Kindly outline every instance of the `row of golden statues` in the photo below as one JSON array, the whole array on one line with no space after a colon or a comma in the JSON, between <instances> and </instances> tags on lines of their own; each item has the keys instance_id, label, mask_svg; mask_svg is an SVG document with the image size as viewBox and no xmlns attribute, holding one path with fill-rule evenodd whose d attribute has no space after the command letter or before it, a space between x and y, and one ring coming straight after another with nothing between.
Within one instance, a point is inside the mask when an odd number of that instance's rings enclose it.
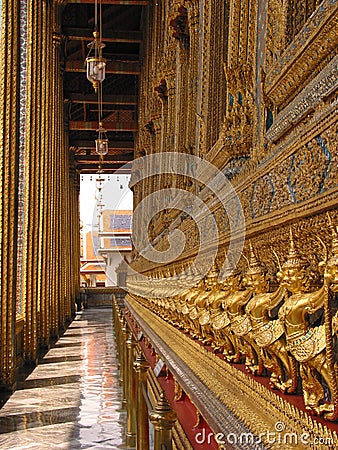
<instances>
[{"instance_id":1,"label":"row of golden statues","mask_svg":"<svg viewBox=\"0 0 338 450\"><path fill-rule=\"evenodd\" d=\"M188 290L169 297L154 296L146 300L150 308L175 326L180 328L193 337L212 347L217 352L222 352L227 361L234 363L244 363L248 371L255 375L269 374L271 387L289 394L302 393L306 409L317 415L322 415L328 420L334 421L338 419L338 388L337 353L336 349L338 329L337 297L338 287L338 231L329 218L332 237L332 254L319 264L322 276L321 285L311 289L312 270L309 265L300 255L297 249L290 228L290 247L286 262L281 265L278 256L274 251L280 268L277 274L278 288L270 293L266 272L250 242L250 255L247 259L247 269L244 274L230 266L228 261L221 282L215 264L204 278Z\"/></svg>"}]
</instances>

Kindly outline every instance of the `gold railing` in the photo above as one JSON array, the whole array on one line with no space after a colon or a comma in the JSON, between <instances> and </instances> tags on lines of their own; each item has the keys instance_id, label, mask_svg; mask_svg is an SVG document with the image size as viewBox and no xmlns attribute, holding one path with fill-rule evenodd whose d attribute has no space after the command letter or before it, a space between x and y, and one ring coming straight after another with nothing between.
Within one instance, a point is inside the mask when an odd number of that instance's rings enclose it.
<instances>
[{"instance_id":1,"label":"gold railing","mask_svg":"<svg viewBox=\"0 0 338 450\"><path fill-rule=\"evenodd\" d=\"M168 402L153 372L149 368L149 364L144 355L132 328L123 311L123 305L113 295L113 320L117 345L120 376L120 382L122 386L122 407L127 410L126 441L127 448L136 448L136 450L149 450L151 438L149 427L149 420L154 428L153 439L153 450L174 450L178 447L173 438L173 434L177 436L183 432L177 421L176 414ZM191 448L185 444L184 448Z\"/></svg>"}]
</instances>

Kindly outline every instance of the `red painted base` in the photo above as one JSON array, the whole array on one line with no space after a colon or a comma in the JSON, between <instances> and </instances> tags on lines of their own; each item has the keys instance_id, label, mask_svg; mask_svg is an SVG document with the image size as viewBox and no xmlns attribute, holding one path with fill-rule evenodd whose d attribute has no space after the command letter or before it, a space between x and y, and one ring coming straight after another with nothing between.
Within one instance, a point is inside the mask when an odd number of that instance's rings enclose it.
<instances>
[{"instance_id":1,"label":"red painted base","mask_svg":"<svg viewBox=\"0 0 338 450\"><path fill-rule=\"evenodd\" d=\"M214 435L210 428L203 418L198 418L197 409L185 393L180 400L174 401L175 393L174 379L171 373L166 376L158 375L158 380L172 408L176 411L178 419L184 430L193 448L197 450L216 450L219 448ZM277 390L273 390L276 394L291 404L306 412L302 395L297 394L289 395L284 394ZM255 376L248 372L244 364L239 364L229 363L234 367L262 384L270 390L268 374L263 376ZM152 347L147 347L143 338L139 343L152 369L154 369L156 362L156 354ZM338 423L333 423L316 416L311 416L312 419L322 424L338 433ZM126 309L126 317L136 336L140 330L136 327L131 319L130 313ZM223 360L224 356L220 353L214 353ZM209 351L214 352L213 348L206 346ZM203 346L201 342L198 343Z\"/></svg>"}]
</instances>

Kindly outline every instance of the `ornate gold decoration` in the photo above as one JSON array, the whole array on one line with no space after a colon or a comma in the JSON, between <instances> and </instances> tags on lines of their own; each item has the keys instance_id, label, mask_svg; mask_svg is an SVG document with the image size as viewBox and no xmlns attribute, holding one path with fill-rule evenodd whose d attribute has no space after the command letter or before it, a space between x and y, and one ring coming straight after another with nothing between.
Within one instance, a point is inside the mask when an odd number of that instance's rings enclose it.
<instances>
[{"instance_id":1,"label":"ornate gold decoration","mask_svg":"<svg viewBox=\"0 0 338 450\"><path fill-rule=\"evenodd\" d=\"M248 280L248 285L253 288L254 294L248 303L245 310L251 324L252 330L251 332L254 340L261 349L261 354L265 367L271 371L270 381L270 385L279 389L283 392L294 393L298 383L298 373L296 363L294 359L288 355L283 326L279 319L273 311L281 305L286 295L286 289L281 285L274 293L268 293L268 286L265 271L260 267L253 250L251 242L250 244L251 257L249 270L245 273Z\"/></svg>"},{"instance_id":2,"label":"ornate gold decoration","mask_svg":"<svg viewBox=\"0 0 338 450\"><path fill-rule=\"evenodd\" d=\"M325 214L330 210L333 223L337 222L337 36L335 32L338 18L336 1L287 1L252 2L232 0L215 4L175 0L166 7L159 3L150 18L151 32L147 37L147 59L141 85L140 125L148 130L140 133L136 154L172 151L185 152L205 158L225 173L235 188L244 212L247 242L244 253L248 260L241 259L236 269L227 261L227 275L220 281L211 273L188 290L167 298L160 281L175 275L178 286L187 277L193 284L195 275L187 270L199 250L201 239L191 217L166 211L153 218L150 233L151 240L158 252L167 249L167 237L161 234L170 221L177 218L175 225L186 237L185 248L178 259L163 268L134 253L133 268L141 273L155 276L152 299L131 297L128 301L136 315L166 342L172 350L235 415L257 433L271 428L281 416L288 429L335 437L326 427L322 428L306 414L301 412L226 362L243 362L252 373L269 373L270 386L286 393L302 393L306 407L329 420L337 420L337 379L332 337L338 328L335 300L337 289L336 235ZM137 204L145 196L167 187L179 187L193 192L208 206L216 220L218 234L218 263L225 260L231 236L228 217L221 204L210 197L203 197L193 180L172 174L155 177L150 183L138 182L134 191ZM177 39L189 35L189 49ZM238 398L237 391L244 392L245 399ZM214 356L218 351L226 361ZM324 398L323 383L328 387ZM288 236L291 224L293 237Z\"/></svg>"},{"instance_id":3,"label":"ornate gold decoration","mask_svg":"<svg viewBox=\"0 0 338 450\"><path fill-rule=\"evenodd\" d=\"M324 393L318 379L318 374L322 375L333 397L337 389L337 383L336 374L331 371L326 361L326 340L330 338L326 334L324 325L310 326L309 317L319 311L328 301L328 285L324 286L315 292L307 293L308 276L306 269L307 263L300 258L296 250L292 234L290 231L290 248L287 260L282 267L282 279L291 294L279 311L279 317L284 326L287 344L287 348L300 364L300 373L303 383L303 392L306 409L314 410L317 414L324 412L327 419L336 419L336 413L332 414L335 404L323 404ZM326 330L331 335L331 328Z\"/></svg>"},{"instance_id":4,"label":"ornate gold decoration","mask_svg":"<svg viewBox=\"0 0 338 450\"><path fill-rule=\"evenodd\" d=\"M173 355L181 360L191 368L205 386L213 392L216 398L220 399L255 435L263 436L264 445L264 433L273 430L277 421L282 421L285 425L287 431L295 434L309 433L309 448L320 450L321 446L314 442L319 442L320 438L330 439L333 443L337 442L337 434L324 426L311 419L308 414L292 405L253 379L248 377L242 372L231 366L197 343L193 341L150 311L129 295L127 302L133 313L137 318L141 317L155 329L158 336L165 342L170 342L170 347ZM222 432L222 429L213 429L214 433ZM271 447L277 449L279 444L275 443ZM242 396L237 396L240 391Z\"/></svg>"},{"instance_id":5,"label":"ornate gold decoration","mask_svg":"<svg viewBox=\"0 0 338 450\"><path fill-rule=\"evenodd\" d=\"M193 426L194 429L198 427L200 424L201 420L201 416L198 410L194 404L194 403L191 399L190 397L191 404L192 403L194 405L195 409L196 418L195 422Z\"/></svg>"},{"instance_id":6,"label":"ornate gold decoration","mask_svg":"<svg viewBox=\"0 0 338 450\"><path fill-rule=\"evenodd\" d=\"M0 227L0 261L1 277L0 288L1 292L0 307L0 323L1 333L0 356L0 382L10 388L14 381L14 372L17 363L14 339L16 322L16 297L15 282L17 223L16 200L17 196L17 175L16 166L18 159L18 110L19 86L18 81L20 52L19 47L19 21L12 18L19 17L20 1L2 3L1 14L0 89L0 118L1 122L0 137L1 148L0 161L0 188L1 192L0 209L0 215L2 219Z\"/></svg>"},{"instance_id":7,"label":"ornate gold decoration","mask_svg":"<svg viewBox=\"0 0 338 450\"><path fill-rule=\"evenodd\" d=\"M186 46L189 45L189 36L188 19L188 15L187 10L184 6L180 6L178 9L178 14L175 18L170 21L170 25L174 30L173 37L179 40L182 44Z\"/></svg>"},{"instance_id":8,"label":"ornate gold decoration","mask_svg":"<svg viewBox=\"0 0 338 450\"><path fill-rule=\"evenodd\" d=\"M172 439L172 429L177 419L176 411L172 410L168 402L165 397L164 392L161 392L160 397L153 410L150 412L149 417L154 427L155 431L154 444L154 448L159 449L162 447L170 448Z\"/></svg>"},{"instance_id":9,"label":"ornate gold decoration","mask_svg":"<svg viewBox=\"0 0 338 450\"><path fill-rule=\"evenodd\" d=\"M337 25L337 3L325 0L305 25L305 19L302 27L298 28L299 33L285 30L285 39L295 38L284 51L277 55L277 60L269 69L266 80L266 90L267 94L272 100L275 106L287 103L287 99L293 98L295 90L297 93L306 81L310 78L317 74L322 67L319 63L328 61L325 58L334 56L337 43L337 35L334 31ZM302 12L298 8L294 7L290 10L293 17L301 17ZM281 23L286 25L285 12ZM323 41L328 42L328 45L322 46ZM301 5L305 7L305 1Z\"/></svg>"},{"instance_id":10,"label":"ornate gold decoration","mask_svg":"<svg viewBox=\"0 0 338 450\"><path fill-rule=\"evenodd\" d=\"M182 388L179 383L178 383L176 379L174 379L174 389L175 393L174 400L177 401L181 400L184 394Z\"/></svg>"},{"instance_id":11,"label":"ornate gold decoration","mask_svg":"<svg viewBox=\"0 0 338 450\"><path fill-rule=\"evenodd\" d=\"M281 265L280 258L273 249L273 254L277 261L275 277L264 268L258 258L251 241L249 241L249 259L245 257L249 268L242 268L242 277L238 272L234 272L228 260L225 265L224 280L220 286L217 280L218 275L215 264L206 276L186 292L168 300L159 288L153 290L158 293L151 303L151 309L175 327L185 330L194 339L211 346L217 351L222 351L228 361L236 362L243 360L248 370L255 374L261 374L264 367L271 372L269 384L285 393L295 393L301 377L304 400L307 409L318 414L323 414L329 420L337 420L337 379L334 367L332 335L333 331L329 294L332 284L332 293L337 289L337 268L338 234L329 216L328 223L332 236L332 257L328 259L326 246L323 240L318 236L319 245L324 248L324 258L322 262L317 261L317 275L314 271L314 262L306 259L298 252L292 230L290 227L290 246L285 262ZM324 392L320 382L319 376L323 377L332 397L331 403L324 402ZM277 287L273 292L269 292L269 275ZM150 302L139 297L138 301L146 307L150 308ZM189 272L182 275L182 281L195 276ZM320 287L322 270L325 274L325 283ZM320 320L325 322L313 325ZM321 311L324 307L324 317Z\"/></svg>"}]
</instances>

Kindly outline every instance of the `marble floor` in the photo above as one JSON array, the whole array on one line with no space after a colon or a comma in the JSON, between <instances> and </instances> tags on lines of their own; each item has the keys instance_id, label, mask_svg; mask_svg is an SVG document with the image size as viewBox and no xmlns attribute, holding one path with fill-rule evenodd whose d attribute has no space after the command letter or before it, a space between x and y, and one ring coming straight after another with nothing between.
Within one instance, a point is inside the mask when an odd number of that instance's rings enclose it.
<instances>
[{"instance_id":1,"label":"marble floor","mask_svg":"<svg viewBox=\"0 0 338 450\"><path fill-rule=\"evenodd\" d=\"M126 418L126 412L121 409L121 387L119 383L114 332L112 322L112 310L108 309L88 309L78 314L65 333L48 352L29 376L19 384L17 389L0 410L0 449L22 450L91 449L125 449L124 441Z\"/></svg>"}]
</instances>

